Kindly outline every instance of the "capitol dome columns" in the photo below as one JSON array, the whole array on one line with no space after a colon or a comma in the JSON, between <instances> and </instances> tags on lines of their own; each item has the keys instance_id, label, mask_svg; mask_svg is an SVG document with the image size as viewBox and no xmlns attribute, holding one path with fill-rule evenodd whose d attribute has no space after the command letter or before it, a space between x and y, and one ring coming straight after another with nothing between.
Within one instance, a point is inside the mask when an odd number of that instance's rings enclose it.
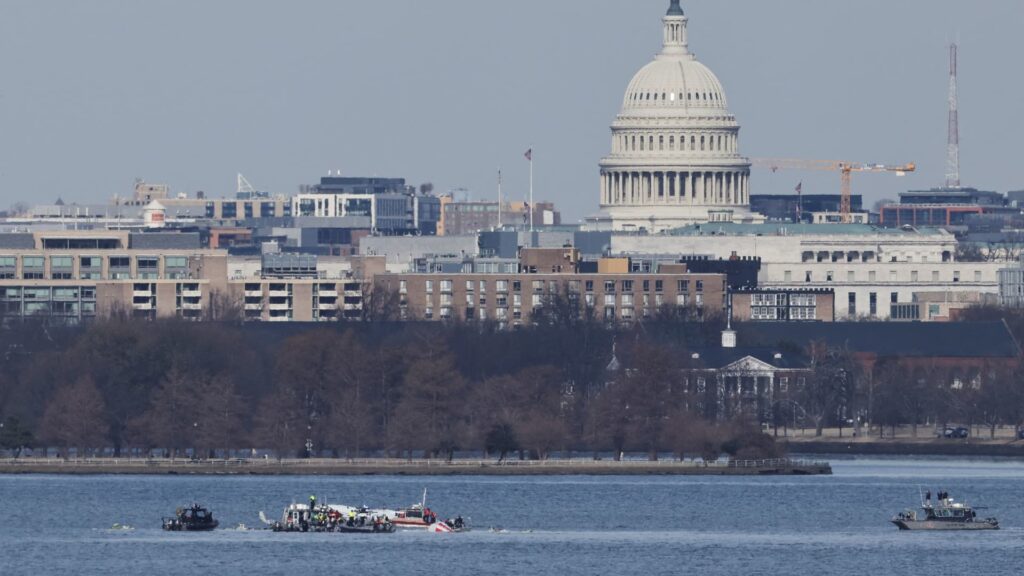
<instances>
[{"instance_id":1,"label":"capitol dome columns","mask_svg":"<svg viewBox=\"0 0 1024 576\"><path fill-rule=\"evenodd\" d=\"M601 191L602 203L610 206L675 204L738 205L743 206L749 204L749 172L725 169L709 170L674 170L669 168L642 170L607 170L601 173Z\"/></svg>"}]
</instances>

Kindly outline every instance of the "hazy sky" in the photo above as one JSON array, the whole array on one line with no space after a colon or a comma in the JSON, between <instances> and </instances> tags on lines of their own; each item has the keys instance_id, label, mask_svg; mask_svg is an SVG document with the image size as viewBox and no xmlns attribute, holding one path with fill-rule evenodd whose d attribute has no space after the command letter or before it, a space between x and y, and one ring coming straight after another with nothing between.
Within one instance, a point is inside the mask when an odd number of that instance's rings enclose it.
<instances>
[{"instance_id":1,"label":"hazy sky","mask_svg":"<svg viewBox=\"0 0 1024 576\"><path fill-rule=\"evenodd\" d=\"M660 49L661 22L669 0L0 0L0 206L19 200L101 202L116 193L129 194L135 177L170 185L174 192L232 195L239 170L260 189L289 193L337 168L347 175L405 176L411 183L433 182L437 191L466 187L475 198L494 197L497 167L504 168L507 195L522 197L529 177L523 151L535 148L536 198L554 200L571 221L598 209L598 160L610 150L610 127L631 76ZM747 156L918 163L919 172L901 179L888 174L855 174L853 188L869 202L905 189L941 185L946 164L947 42L960 38L961 168L963 184L1002 191L1024 188L1020 165L1024 155L1023 1L1019 0L885 0L839 1L684 0L692 51L719 76L741 127L741 151ZM838 192L839 176L832 173L770 173L754 170L753 193L788 193L802 179L804 193Z\"/></svg>"}]
</instances>

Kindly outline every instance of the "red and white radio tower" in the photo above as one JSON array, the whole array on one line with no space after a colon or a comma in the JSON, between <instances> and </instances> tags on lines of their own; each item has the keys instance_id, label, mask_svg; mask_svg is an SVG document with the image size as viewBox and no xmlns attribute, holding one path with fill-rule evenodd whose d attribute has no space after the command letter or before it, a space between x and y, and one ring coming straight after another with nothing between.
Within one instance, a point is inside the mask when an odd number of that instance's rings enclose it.
<instances>
[{"instance_id":1,"label":"red and white radio tower","mask_svg":"<svg viewBox=\"0 0 1024 576\"><path fill-rule=\"evenodd\" d=\"M947 166L945 184L947 188L960 188L959 164L959 139L958 116L957 73L958 47L957 43L951 43L950 48L950 73L949 102Z\"/></svg>"}]
</instances>

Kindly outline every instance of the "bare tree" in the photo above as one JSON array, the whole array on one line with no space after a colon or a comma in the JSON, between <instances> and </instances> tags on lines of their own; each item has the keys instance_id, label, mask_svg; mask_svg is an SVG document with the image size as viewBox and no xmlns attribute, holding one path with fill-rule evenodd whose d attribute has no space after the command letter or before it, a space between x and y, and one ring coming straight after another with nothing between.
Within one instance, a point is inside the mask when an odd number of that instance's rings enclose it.
<instances>
[{"instance_id":1,"label":"bare tree","mask_svg":"<svg viewBox=\"0 0 1024 576\"><path fill-rule=\"evenodd\" d=\"M704 419L684 409L678 409L672 416L669 429L669 440L673 451L679 459L684 459L687 454L700 457L706 462L717 460L722 451L720 446L724 440L724 435L721 429Z\"/></svg>"},{"instance_id":2,"label":"bare tree","mask_svg":"<svg viewBox=\"0 0 1024 576\"><path fill-rule=\"evenodd\" d=\"M835 416L845 408L852 393L856 368L851 354L847 350L827 346L824 342L811 342L808 347L808 356L811 362L811 372L800 395L803 408L815 422L816 436L821 436L828 419Z\"/></svg>"},{"instance_id":3,"label":"bare tree","mask_svg":"<svg viewBox=\"0 0 1024 576\"><path fill-rule=\"evenodd\" d=\"M989 258L976 243L958 242L955 252L955 260L965 262L978 262L985 261ZM987 251L990 256L993 252L992 247Z\"/></svg>"},{"instance_id":4,"label":"bare tree","mask_svg":"<svg viewBox=\"0 0 1024 576\"><path fill-rule=\"evenodd\" d=\"M275 388L284 398L287 405L297 407L301 415L297 425L306 431L306 438L316 446L322 446L328 439L328 428L326 418L330 411L330 398L332 391L338 384L338 371L344 360L338 346L338 331L318 328L287 339L276 355L275 378Z\"/></svg>"},{"instance_id":5,"label":"bare tree","mask_svg":"<svg viewBox=\"0 0 1024 576\"><path fill-rule=\"evenodd\" d=\"M465 381L454 366L454 358L446 351L437 349L413 361L406 372L401 401L396 408L394 426L400 430L403 445L407 451L415 449L424 451L428 455L443 454L450 459L465 438L464 409Z\"/></svg>"},{"instance_id":6,"label":"bare tree","mask_svg":"<svg viewBox=\"0 0 1024 576\"><path fill-rule=\"evenodd\" d=\"M347 455L358 455L367 445L377 429L374 417L377 383L368 350L361 344L352 332L348 330L334 348L339 356L335 375L337 379L332 389L326 393L330 409L327 426L328 430L327 435L332 444L344 449Z\"/></svg>"},{"instance_id":7,"label":"bare tree","mask_svg":"<svg viewBox=\"0 0 1024 576\"><path fill-rule=\"evenodd\" d=\"M211 452L219 448L226 453L245 444L246 436L244 429L244 416L248 408L242 397L237 391L234 383L225 374L209 378L201 379L198 384L197 397L199 406L194 418L197 448Z\"/></svg>"},{"instance_id":8,"label":"bare tree","mask_svg":"<svg viewBox=\"0 0 1024 576\"><path fill-rule=\"evenodd\" d=\"M105 406L102 396L92 379L86 376L57 390L48 404L40 426L42 437L64 448L66 453L72 447L76 448L80 458L90 449L99 448L104 446L108 429L105 419Z\"/></svg>"},{"instance_id":9,"label":"bare tree","mask_svg":"<svg viewBox=\"0 0 1024 576\"><path fill-rule=\"evenodd\" d=\"M204 310L204 319L208 321L218 321L232 323L237 323L242 321L243 317L243 306L240 299L232 297L229 293L219 290L213 290L210 294L209 303L208 307Z\"/></svg>"},{"instance_id":10,"label":"bare tree","mask_svg":"<svg viewBox=\"0 0 1024 576\"><path fill-rule=\"evenodd\" d=\"M144 442L148 446L160 447L168 451L172 457L176 457L180 451L190 447L195 448L199 415L201 411L197 391L199 387L195 381L195 377L176 365L162 380L159 386L154 392L148 410L132 420L129 426L131 432L130 436L139 444Z\"/></svg>"},{"instance_id":11,"label":"bare tree","mask_svg":"<svg viewBox=\"0 0 1024 576\"><path fill-rule=\"evenodd\" d=\"M360 315L361 320L369 322L392 322L401 319L401 298L397 291L376 283L372 282L362 284L362 307ZM340 316L344 318L344 310L340 310Z\"/></svg>"},{"instance_id":12,"label":"bare tree","mask_svg":"<svg viewBox=\"0 0 1024 576\"><path fill-rule=\"evenodd\" d=\"M874 366L873 379L875 384L874 395L874 402L872 414L873 421L879 425L880 437L884 437L884 430L886 426L890 427L892 437L895 437L897 426L907 421L904 397L904 389L911 376L909 372L898 359L885 359Z\"/></svg>"},{"instance_id":13,"label":"bare tree","mask_svg":"<svg viewBox=\"0 0 1024 576\"><path fill-rule=\"evenodd\" d=\"M255 416L255 439L262 446L268 447L275 451L278 458L282 458L302 448L304 442L307 437L306 414L304 407L289 390L279 388L270 393L261 400Z\"/></svg>"}]
</instances>

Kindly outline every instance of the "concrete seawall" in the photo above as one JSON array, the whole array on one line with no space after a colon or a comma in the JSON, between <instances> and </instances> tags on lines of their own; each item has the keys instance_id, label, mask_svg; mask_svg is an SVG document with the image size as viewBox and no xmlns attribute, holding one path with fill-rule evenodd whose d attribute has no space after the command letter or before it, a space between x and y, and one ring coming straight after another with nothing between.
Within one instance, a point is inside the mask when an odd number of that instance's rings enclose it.
<instances>
[{"instance_id":1,"label":"concrete seawall","mask_svg":"<svg viewBox=\"0 0 1024 576\"><path fill-rule=\"evenodd\" d=\"M451 462L440 460L363 459L357 460L331 459L298 459L286 460L242 459L220 460L121 459L109 458L84 459L21 458L17 459L0 459L0 474L93 474L266 475L408 475L429 476L468 475L786 475L809 475L832 474L829 463L787 459L735 461L708 464L665 460L657 461L630 460L626 461L612 461L585 459L532 461L456 460Z\"/></svg>"},{"instance_id":2,"label":"concrete seawall","mask_svg":"<svg viewBox=\"0 0 1024 576\"><path fill-rule=\"evenodd\" d=\"M908 441L850 441L846 442L833 440L797 441L784 444L789 453L814 455L821 454L882 455L939 456L1024 457L1024 443L1020 442L1007 443L1003 442L973 442L942 440Z\"/></svg>"}]
</instances>

